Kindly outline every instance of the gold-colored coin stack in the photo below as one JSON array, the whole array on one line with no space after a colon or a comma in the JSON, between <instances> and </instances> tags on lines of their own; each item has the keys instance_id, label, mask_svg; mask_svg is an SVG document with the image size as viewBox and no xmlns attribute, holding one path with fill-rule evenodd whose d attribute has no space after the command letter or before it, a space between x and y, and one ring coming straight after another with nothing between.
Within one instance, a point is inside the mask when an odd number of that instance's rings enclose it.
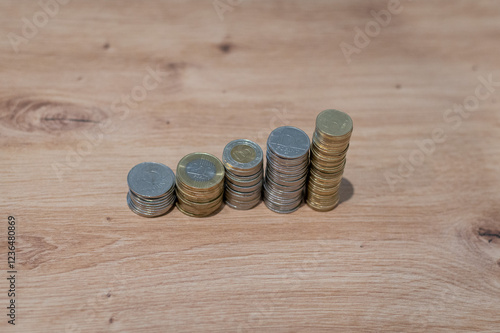
<instances>
[{"instance_id":1,"label":"gold-colored coin stack","mask_svg":"<svg viewBox=\"0 0 500 333\"><path fill-rule=\"evenodd\" d=\"M178 200L176 204L179 210L188 216L203 217L208 216L217 211L220 207L223 201L224 183L224 166L218 158L208 153L191 153L182 158L177 167L176 182Z\"/></svg>"},{"instance_id":2,"label":"gold-colored coin stack","mask_svg":"<svg viewBox=\"0 0 500 333\"><path fill-rule=\"evenodd\" d=\"M351 117L345 113L337 110L330 109L323 111L317 116L316 123L316 128L313 137L311 148L311 163L307 191L306 202L312 208L319 211L329 211L336 207L339 201L339 190L346 161L346 156L353 127L353 123Z\"/></svg>"}]
</instances>

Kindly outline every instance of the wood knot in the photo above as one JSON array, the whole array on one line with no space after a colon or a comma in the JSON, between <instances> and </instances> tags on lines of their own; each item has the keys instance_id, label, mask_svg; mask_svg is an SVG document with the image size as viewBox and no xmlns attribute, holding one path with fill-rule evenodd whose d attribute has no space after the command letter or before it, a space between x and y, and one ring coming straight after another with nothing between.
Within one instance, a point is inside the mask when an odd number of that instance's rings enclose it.
<instances>
[{"instance_id":1,"label":"wood knot","mask_svg":"<svg viewBox=\"0 0 500 333\"><path fill-rule=\"evenodd\" d=\"M487 228L480 227L477 231L478 236L483 238L489 242L487 243L491 243L495 240L500 240L500 230L496 230Z\"/></svg>"},{"instance_id":2,"label":"wood knot","mask_svg":"<svg viewBox=\"0 0 500 333\"><path fill-rule=\"evenodd\" d=\"M226 54L231 52L233 48L233 44L232 44L228 42L224 42L220 44L219 43L218 47L221 52L226 53Z\"/></svg>"},{"instance_id":3,"label":"wood knot","mask_svg":"<svg viewBox=\"0 0 500 333\"><path fill-rule=\"evenodd\" d=\"M457 225L457 236L463 246L464 255L468 257L474 258L473 263L483 269L490 268L497 265L498 257L498 252L500 248L500 226L498 220L500 215L498 210L492 209L476 216L472 216L466 219L461 220Z\"/></svg>"},{"instance_id":4,"label":"wood knot","mask_svg":"<svg viewBox=\"0 0 500 333\"><path fill-rule=\"evenodd\" d=\"M107 115L104 111L98 108L64 101L60 101L33 97L15 97L0 101L0 125L7 128L25 132L37 132L56 133L64 131L69 131L86 127L92 126L106 119Z\"/></svg>"},{"instance_id":5,"label":"wood knot","mask_svg":"<svg viewBox=\"0 0 500 333\"><path fill-rule=\"evenodd\" d=\"M183 62L168 62L166 66L169 71L176 71L183 70L187 67L187 63Z\"/></svg>"}]
</instances>

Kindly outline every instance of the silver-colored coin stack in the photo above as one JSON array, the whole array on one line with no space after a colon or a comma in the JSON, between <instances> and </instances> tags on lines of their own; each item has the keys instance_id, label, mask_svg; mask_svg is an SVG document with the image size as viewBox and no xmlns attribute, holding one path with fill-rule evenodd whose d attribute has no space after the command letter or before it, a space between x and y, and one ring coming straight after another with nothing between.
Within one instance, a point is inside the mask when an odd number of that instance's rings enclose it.
<instances>
[{"instance_id":1,"label":"silver-colored coin stack","mask_svg":"<svg viewBox=\"0 0 500 333\"><path fill-rule=\"evenodd\" d=\"M128 174L127 179L129 190L127 197L127 202L130 209L138 215L145 217L156 217L164 214L172 208L176 200L175 187L175 176L172 170L168 167L160 163L148 162L144 162L133 167Z\"/></svg>"},{"instance_id":2,"label":"silver-colored coin stack","mask_svg":"<svg viewBox=\"0 0 500 333\"><path fill-rule=\"evenodd\" d=\"M266 174L263 195L264 202L269 209L278 213L290 213L298 209L303 201L308 171L310 142L309 138L305 132L295 127L289 126L283 126L272 131L267 142L267 159Z\"/></svg>"},{"instance_id":3,"label":"silver-colored coin stack","mask_svg":"<svg viewBox=\"0 0 500 333\"><path fill-rule=\"evenodd\" d=\"M225 175L226 179L225 188L225 201L227 205L233 208L243 210L254 208L260 202L261 198L263 179L263 152L259 145L249 140L243 139L238 139L227 144L223 152L223 163L226 171Z\"/></svg>"}]
</instances>

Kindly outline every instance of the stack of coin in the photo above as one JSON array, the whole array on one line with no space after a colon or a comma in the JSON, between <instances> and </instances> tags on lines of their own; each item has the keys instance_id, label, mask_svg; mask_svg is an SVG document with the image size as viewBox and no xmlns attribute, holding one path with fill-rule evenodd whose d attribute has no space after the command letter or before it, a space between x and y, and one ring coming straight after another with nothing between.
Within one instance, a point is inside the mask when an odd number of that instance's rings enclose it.
<instances>
[{"instance_id":1,"label":"stack of coin","mask_svg":"<svg viewBox=\"0 0 500 333\"><path fill-rule=\"evenodd\" d=\"M289 126L283 126L272 131L267 142L267 159L266 174L263 193L264 197L264 202L270 210L280 213L290 213L298 209L303 201L309 162L309 154L310 142L309 138L305 132L297 128Z\"/></svg>"},{"instance_id":2,"label":"stack of coin","mask_svg":"<svg viewBox=\"0 0 500 333\"><path fill-rule=\"evenodd\" d=\"M249 140L243 139L238 139L227 144L223 152L223 162L225 169L225 176L226 180L225 187L225 201L227 205L233 208L243 210L254 208L260 202L262 190L263 176L263 152L259 145Z\"/></svg>"},{"instance_id":3,"label":"stack of coin","mask_svg":"<svg viewBox=\"0 0 500 333\"><path fill-rule=\"evenodd\" d=\"M207 153L191 153L182 158L177 167L176 182L178 199L177 204L178 209L185 214L191 216L200 217L209 216L220 208L223 200L224 184L224 167L219 159L212 155Z\"/></svg>"},{"instance_id":4,"label":"stack of coin","mask_svg":"<svg viewBox=\"0 0 500 333\"><path fill-rule=\"evenodd\" d=\"M329 211L336 207L339 201L339 189L341 182L346 161L346 156L353 127L352 119L346 113L336 110L325 110L318 115L316 121L316 128L313 137L311 151L311 165L307 190L306 202L312 208L319 211Z\"/></svg>"},{"instance_id":5,"label":"stack of coin","mask_svg":"<svg viewBox=\"0 0 500 333\"><path fill-rule=\"evenodd\" d=\"M176 199L175 190L175 176L172 170L168 167L160 163L148 162L144 162L133 167L128 174L127 179L129 190L127 197L127 202L130 209L135 213L141 216L148 217L154 217L162 215L169 211Z\"/></svg>"}]
</instances>

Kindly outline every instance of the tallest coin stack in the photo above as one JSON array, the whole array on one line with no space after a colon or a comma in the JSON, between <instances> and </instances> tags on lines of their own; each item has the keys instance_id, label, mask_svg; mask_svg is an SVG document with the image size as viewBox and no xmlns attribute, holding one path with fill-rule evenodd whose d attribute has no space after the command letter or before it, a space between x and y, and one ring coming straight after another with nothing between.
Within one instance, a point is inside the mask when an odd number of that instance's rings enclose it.
<instances>
[{"instance_id":1,"label":"tallest coin stack","mask_svg":"<svg viewBox=\"0 0 500 333\"><path fill-rule=\"evenodd\" d=\"M319 211L329 211L336 207L339 201L339 190L346 161L346 156L353 127L352 119L346 113L336 110L325 110L318 115L316 121L316 128L313 137L311 148L311 164L307 189L306 203L312 208Z\"/></svg>"}]
</instances>

